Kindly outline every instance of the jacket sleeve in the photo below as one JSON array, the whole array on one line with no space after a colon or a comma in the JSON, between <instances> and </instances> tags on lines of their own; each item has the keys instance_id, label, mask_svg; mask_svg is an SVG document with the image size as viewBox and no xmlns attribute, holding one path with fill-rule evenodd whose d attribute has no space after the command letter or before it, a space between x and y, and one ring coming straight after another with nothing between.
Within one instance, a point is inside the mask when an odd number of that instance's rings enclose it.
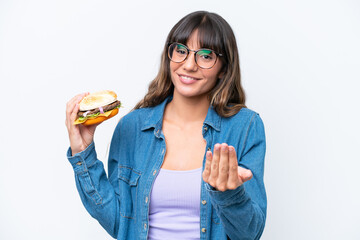
<instances>
[{"instance_id":1,"label":"jacket sleeve","mask_svg":"<svg viewBox=\"0 0 360 240\"><path fill-rule=\"evenodd\" d=\"M118 167L117 169L116 146L118 145L119 137L119 123L114 133L111 144L109 155L109 178L106 174L103 163L97 159L94 142L89 145L85 150L72 156L71 148L68 149L67 156L69 161L73 167L75 175L76 186L82 202L86 209L93 218L97 219L103 228L114 238L116 238L118 234L119 222L119 196L117 176Z\"/></svg>"},{"instance_id":2,"label":"jacket sleeve","mask_svg":"<svg viewBox=\"0 0 360 240\"><path fill-rule=\"evenodd\" d=\"M229 190L222 192L216 190L207 183L206 188L209 192L211 201L224 227L225 231L229 238L233 240L238 239L260 239L265 225L267 201L263 179L264 172L265 144L265 135L263 122L257 113L254 113L246 134L244 143L240 143L237 154L239 166L252 170L253 178L237 188L233 190Z\"/></svg>"}]
</instances>

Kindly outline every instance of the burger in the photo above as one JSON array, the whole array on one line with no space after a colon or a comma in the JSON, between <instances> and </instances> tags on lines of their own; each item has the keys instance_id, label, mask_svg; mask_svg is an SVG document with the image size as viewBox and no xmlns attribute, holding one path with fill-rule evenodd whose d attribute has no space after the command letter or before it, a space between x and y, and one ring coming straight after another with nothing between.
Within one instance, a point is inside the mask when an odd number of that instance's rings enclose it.
<instances>
[{"instance_id":1,"label":"burger","mask_svg":"<svg viewBox=\"0 0 360 240\"><path fill-rule=\"evenodd\" d=\"M74 123L75 124L91 125L95 124L100 123L111 118L117 114L119 109L121 105L121 101L117 100L117 96L115 92L107 90L95 92L88 95L81 100L79 104L79 111L76 119Z\"/></svg>"}]
</instances>

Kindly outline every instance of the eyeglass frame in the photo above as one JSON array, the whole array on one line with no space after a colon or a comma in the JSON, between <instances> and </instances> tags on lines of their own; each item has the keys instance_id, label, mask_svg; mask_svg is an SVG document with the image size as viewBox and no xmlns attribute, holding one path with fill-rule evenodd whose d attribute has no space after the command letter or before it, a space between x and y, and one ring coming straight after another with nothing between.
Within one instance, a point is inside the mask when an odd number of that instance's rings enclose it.
<instances>
[{"instance_id":1,"label":"eyeglass frame","mask_svg":"<svg viewBox=\"0 0 360 240\"><path fill-rule=\"evenodd\" d=\"M171 61L177 63L181 63L185 61L188 57L190 52L194 52L194 59L197 66L202 69L210 69L216 64L218 57L222 57L224 55L222 54L217 52L211 49L205 48L201 48L197 50L194 50L190 49L184 44L176 42L171 42L173 43L168 43L168 51L167 49L168 54L167 54L170 60ZM202 67L197 63L197 59L196 56L197 52L201 51L202 50L209 50L215 53L216 57L214 64L211 67L207 68ZM170 51L170 46L174 45L172 44L178 44L184 46L187 50L187 54L183 61L178 62L174 61L173 61L171 57L170 56L169 49Z\"/></svg>"}]
</instances>

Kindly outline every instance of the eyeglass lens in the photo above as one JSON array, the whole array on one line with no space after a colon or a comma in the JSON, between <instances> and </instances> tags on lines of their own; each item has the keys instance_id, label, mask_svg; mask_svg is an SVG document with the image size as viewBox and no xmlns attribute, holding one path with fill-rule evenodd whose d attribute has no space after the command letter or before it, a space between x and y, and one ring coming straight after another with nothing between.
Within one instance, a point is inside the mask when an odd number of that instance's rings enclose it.
<instances>
[{"instance_id":1,"label":"eyeglass lens","mask_svg":"<svg viewBox=\"0 0 360 240\"><path fill-rule=\"evenodd\" d=\"M217 54L216 56L215 52L209 49L200 49L196 51L195 52L195 56L196 62L200 68L211 68L216 62ZM185 45L177 43L174 43L169 46L169 51L168 53L171 60L178 63L183 62L187 57L189 53L189 50Z\"/></svg>"}]
</instances>

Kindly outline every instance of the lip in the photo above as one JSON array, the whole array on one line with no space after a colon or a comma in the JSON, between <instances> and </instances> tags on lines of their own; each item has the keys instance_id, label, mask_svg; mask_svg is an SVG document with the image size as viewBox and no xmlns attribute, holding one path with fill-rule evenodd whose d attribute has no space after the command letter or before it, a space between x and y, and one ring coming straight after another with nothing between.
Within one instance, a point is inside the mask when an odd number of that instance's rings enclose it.
<instances>
[{"instance_id":1,"label":"lip","mask_svg":"<svg viewBox=\"0 0 360 240\"><path fill-rule=\"evenodd\" d=\"M197 78L187 75L183 74L178 74L180 81L185 84L192 84L198 81L199 80L201 79Z\"/></svg>"}]
</instances>

